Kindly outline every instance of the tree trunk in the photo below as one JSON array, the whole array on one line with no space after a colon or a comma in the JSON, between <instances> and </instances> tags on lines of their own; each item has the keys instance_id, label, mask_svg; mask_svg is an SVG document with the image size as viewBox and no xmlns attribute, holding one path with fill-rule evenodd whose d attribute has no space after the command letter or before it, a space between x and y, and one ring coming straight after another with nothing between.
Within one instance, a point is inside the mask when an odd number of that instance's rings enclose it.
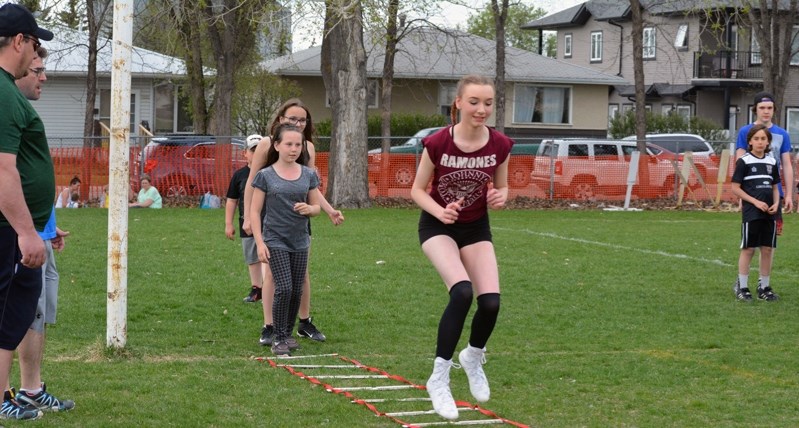
<instances>
[{"instance_id":1,"label":"tree trunk","mask_svg":"<svg viewBox=\"0 0 799 428\"><path fill-rule=\"evenodd\" d=\"M639 0L630 0L632 16L632 34L631 34L633 49L634 76L635 88L635 107L637 148L640 153L638 177L639 190L647 191L650 189L649 176L649 157L646 148L646 141L645 137L646 133L645 88L645 79L643 65L643 26L642 9Z\"/></svg>"},{"instance_id":2,"label":"tree trunk","mask_svg":"<svg viewBox=\"0 0 799 428\"><path fill-rule=\"evenodd\" d=\"M386 42L384 60L381 83L382 83L381 100L381 119L382 153L379 178L378 191L380 196L388 196L387 191L390 181L390 162L391 130L392 96L394 69L394 63L398 41L397 17L399 8L399 0L389 0L389 5L387 17Z\"/></svg>"},{"instance_id":3,"label":"tree trunk","mask_svg":"<svg viewBox=\"0 0 799 428\"><path fill-rule=\"evenodd\" d=\"M366 57L363 41L362 12L360 2L347 3L341 0L326 0L325 28L322 46L322 73L330 102L332 114L332 124L327 199L335 206L346 208L358 208L370 206L367 173L367 142Z\"/></svg>"},{"instance_id":4,"label":"tree trunk","mask_svg":"<svg viewBox=\"0 0 799 428\"><path fill-rule=\"evenodd\" d=\"M496 68L495 85L495 127L499 132L504 132L505 116L505 43L505 28L508 14L509 0L502 0L501 5L501 9L496 0L492 0L491 5L494 17L496 36L496 53L495 64Z\"/></svg>"},{"instance_id":5,"label":"tree trunk","mask_svg":"<svg viewBox=\"0 0 799 428\"><path fill-rule=\"evenodd\" d=\"M798 0L791 0L787 10L779 8L779 2L775 0L752 1L748 6L753 10L745 16L760 46L761 64L763 72L763 89L774 95L775 112L772 119L776 123L781 123L784 96L787 83L789 79L790 59L793 53L792 48L793 24L797 18L799 6Z\"/></svg>"}]
</instances>

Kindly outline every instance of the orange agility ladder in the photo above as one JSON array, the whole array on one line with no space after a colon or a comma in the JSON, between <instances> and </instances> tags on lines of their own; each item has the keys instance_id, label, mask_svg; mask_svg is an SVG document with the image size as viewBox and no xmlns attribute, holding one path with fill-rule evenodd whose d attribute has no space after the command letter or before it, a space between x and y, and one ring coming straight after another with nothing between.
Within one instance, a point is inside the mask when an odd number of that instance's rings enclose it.
<instances>
[{"instance_id":1,"label":"orange agility ladder","mask_svg":"<svg viewBox=\"0 0 799 428\"><path fill-rule=\"evenodd\" d=\"M326 391L349 398L353 403L363 406L379 417L383 417L409 428L445 425L466 425L479 426L501 424L509 425L519 428L529 428L528 426L499 416L495 413L478 405L465 401L456 400L461 419L454 421L444 420L432 410L425 386L416 384L398 375L392 375L379 368L367 366L355 360L334 353L303 356L255 358L259 361L268 363L271 367L284 369L293 375L306 380L312 384L324 387ZM379 408L391 408L393 411L384 411Z\"/></svg>"}]
</instances>

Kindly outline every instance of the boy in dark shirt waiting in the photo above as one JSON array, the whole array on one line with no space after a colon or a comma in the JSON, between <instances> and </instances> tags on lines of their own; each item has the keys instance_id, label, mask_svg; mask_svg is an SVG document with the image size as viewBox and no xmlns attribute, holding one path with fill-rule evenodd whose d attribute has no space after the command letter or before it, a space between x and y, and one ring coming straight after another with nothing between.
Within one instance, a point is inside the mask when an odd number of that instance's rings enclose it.
<instances>
[{"instance_id":1,"label":"boy in dark shirt waiting","mask_svg":"<svg viewBox=\"0 0 799 428\"><path fill-rule=\"evenodd\" d=\"M776 222L775 215L778 210L780 200L778 186L780 182L779 171L774 158L766 155L770 149L772 135L766 126L758 124L752 126L747 135L748 152L737 160L732 179L732 192L742 200L742 233L741 250L738 265L738 278L734 286L734 292L738 300L751 302L752 296L748 287L750 264L756 248L760 247L760 274L757 291L759 300L774 301L779 298L770 287L770 276L773 249L776 245Z\"/></svg>"}]
</instances>

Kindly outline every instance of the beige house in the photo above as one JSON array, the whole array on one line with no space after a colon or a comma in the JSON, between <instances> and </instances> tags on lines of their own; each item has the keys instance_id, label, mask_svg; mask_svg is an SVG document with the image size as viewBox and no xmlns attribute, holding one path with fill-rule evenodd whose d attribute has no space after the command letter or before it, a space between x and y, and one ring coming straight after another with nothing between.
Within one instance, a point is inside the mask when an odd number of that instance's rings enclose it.
<instances>
[{"instance_id":1,"label":"beige house","mask_svg":"<svg viewBox=\"0 0 799 428\"><path fill-rule=\"evenodd\" d=\"M607 132L607 94L613 87L631 84L626 79L589 67L546 57L516 48L508 48L506 52L506 132L513 137L574 136L605 136ZM495 74L495 45L493 41L462 32L431 29L414 29L399 44L395 62L392 112L399 113L449 114L458 79L467 74L481 74L493 78ZM308 49L262 63L264 68L276 74L297 81L303 90L302 99L313 112L315 120L329 119L331 113L321 75L321 46ZM380 44L366 40L369 114L379 114L379 79L382 74L383 54Z\"/></svg>"},{"instance_id":2,"label":"beige house","mask_svg":"<svg viewBox=\"0 0 799 428\"><path fill-rule=\"evenodd\" d=\"M740 28L730 20L721 20L725 25L711 32L711 23L707 15L697 8L698 2L682 0L672 1L642 0L644 11L644 45L643 50L647 109L657 113L675 112L685 116L699 116L709 119L725 129L734 130L753 120L751 113L752 95L762 89L762 73L758 44L747 28ZM570 64L620 76L630 83L615 86L608 96L607 110L609 117L633 108L634 100L632 43L630 37L632 27L630 5L627 0L591 0L528 23L523 28L540 31L557 31L557 60ZM782 116L775 121L787 128L792 135L799 137L799 91L795 85L788 85ZM791 67L790 80L799 82L797 68ZM716 1L715 6L732 6L734 2ZM790 62L799 66L799 55Z\"/></svg>"}]
</instances>

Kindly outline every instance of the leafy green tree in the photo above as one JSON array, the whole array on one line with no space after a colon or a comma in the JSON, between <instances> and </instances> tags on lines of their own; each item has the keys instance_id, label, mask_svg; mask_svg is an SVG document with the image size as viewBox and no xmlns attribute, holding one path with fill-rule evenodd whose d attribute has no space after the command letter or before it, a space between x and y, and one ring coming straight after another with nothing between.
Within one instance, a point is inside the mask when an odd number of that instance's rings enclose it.
<instances>
[{"instance_id":1,"label":"leafy green tree","mask_svg":"<svg viewBox=\"0 0 799 428\"><path fill-rule=\"evenodd\" d=\"M646 131L650 133L691 133L699 135L709 141L721 141L725 139L724 137L726 130L721 129L713 122L697 116L692 116L688 118L675 113L671 113L664 115L645 112ZM631 110L622 115L617 115L610 120L609 133L612 138L623 138L629 136L636 135L636 116L634 111Z\"/></svg>"},{"instance_id":2,"label":"leafy green tree","mask_svg":"<svg viewBox=\"0 0 799 428\"><path fill-rule=\"evenodd\" d=\"M80 26L83 14L81 13L80 6L80 0L68 0L63 9L57 12L56 13L58 20L66 26L72 29L78 29Z\"/></svg>"},{"instance_id":3,"label":"leafy green tree","mask_svg":"<svg viewBox=\"0 0 799 428\"><path fill-rule=\"evenodd\" d=\"M505 37L506 45L534 52L538 52L538 40L536 32L521 29L522 25L546 15L547 13L544 9L531 5L526 5L522 3L508 4L506 23L505 21ZM495 19L491 8L487 7L477 13L470 16L467 21L467 32L492 40L496 39Z\"/></svg>"},{"instance_id":4,"label":"leafy green tree","mask_svg":"<svg viewBox=\"0 0 799 428\"><path fill-rule=\"evenodd\" d=\"M261 135L268 135L271 123L277 110L286 99L299 97L302 91L297 83L291 80L283 79L256 66L252 66L238 73L236 80L236 88L233 97L233 127L239 134L246 135L257 132Z\"/></svg>"}]
</instances>

